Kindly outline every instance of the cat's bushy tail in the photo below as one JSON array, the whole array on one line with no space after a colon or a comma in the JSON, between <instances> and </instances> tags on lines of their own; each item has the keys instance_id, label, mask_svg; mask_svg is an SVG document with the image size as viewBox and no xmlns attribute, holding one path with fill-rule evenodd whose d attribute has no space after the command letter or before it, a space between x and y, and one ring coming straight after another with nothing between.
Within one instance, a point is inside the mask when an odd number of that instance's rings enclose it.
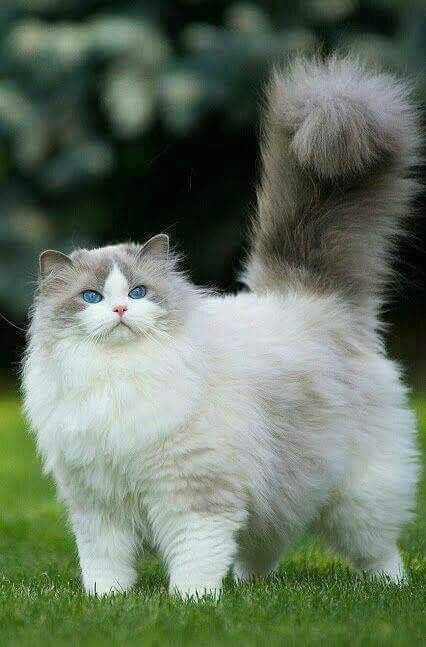
<instances>
[{"instance_id":1,"label":"cat's bushy tail","mask_svg":"<svg viewBox=\"0 0 426 647\"><path fill-rule=\"evenodd\" d=\"M327 60L296 60L286 73L274 72L268 88L262 140L262 175L258 192L258 209L253 222L252 243L243 279L255 293L292 288L331 293L337 291L354 304L378 309L390 271L392 251L403 221L409 212L409 203L418 186L409 173L417 163L420 138L416 111L411 100L408 85L388 74L372 72L354 57L333 57Z\"/></svg>"}]
</instances>

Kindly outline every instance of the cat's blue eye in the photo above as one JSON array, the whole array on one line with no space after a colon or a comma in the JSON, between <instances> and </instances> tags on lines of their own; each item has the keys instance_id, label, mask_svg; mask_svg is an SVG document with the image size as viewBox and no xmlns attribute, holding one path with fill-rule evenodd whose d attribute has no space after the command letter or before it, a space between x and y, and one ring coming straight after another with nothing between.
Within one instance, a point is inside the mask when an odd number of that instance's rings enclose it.
<instances>
[{"instance_id":1,"label":"cat's blue eye","mask_svg":"<svg viewBox=\"0 0 426 647\"><path fill-rule=\"evenodd\" d=\"M147 291L143 284L132 289L128 294L129 297L133 299L138 299L143 298L146 294Z\"/></svg>"},{"instance_id":2,"label":"cat's blue eye","mask_svg":"<svg viewBox=\"0 0 426 647\"><path fill-rule=\"evenodd\" d=\"M102 295L98 292L94 290L86 290L82 293L82 297L84 301L90 304L94 304L98 303L103 299Z\"/></svg>"}]
</instances>

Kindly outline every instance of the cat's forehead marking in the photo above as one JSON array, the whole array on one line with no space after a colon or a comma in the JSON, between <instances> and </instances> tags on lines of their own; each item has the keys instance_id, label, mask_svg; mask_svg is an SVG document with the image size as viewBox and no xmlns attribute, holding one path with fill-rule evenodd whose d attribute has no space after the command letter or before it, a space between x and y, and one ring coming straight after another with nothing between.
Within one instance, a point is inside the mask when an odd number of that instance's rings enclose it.
<instances>
[{"instance_id":1,"label":"cat's forehead marking","mask_svg":"<svg viewBox=\"0 0 426 647\"><path fill-rule=\"evenodd\" d=\"M112 297L128 293L128 283L126 278L118 266L114 264L105 282L104 289L105 296L109 296Z\"/></svg>"}]
</instances>

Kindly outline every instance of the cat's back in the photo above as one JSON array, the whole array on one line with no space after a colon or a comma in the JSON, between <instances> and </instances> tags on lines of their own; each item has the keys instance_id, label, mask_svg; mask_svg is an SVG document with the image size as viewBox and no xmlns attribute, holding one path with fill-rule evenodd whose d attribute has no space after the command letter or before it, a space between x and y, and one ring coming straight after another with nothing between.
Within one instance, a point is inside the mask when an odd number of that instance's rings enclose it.
<instances>
[{"instance_id":1,"label":"cat's back","mask_svg":"<svg viewBox=\"0 0 426 647\"><path fill-rule=\"evenodd\" d=\"M220 392L228 382L232 391L236 384L244 384L251 397L265 397L281 410L302 411L316 419L321 427L320 414L323 410L325 419L351 420L357 427L360 412L370 411L374 414L390 407L405 408L405 390L401 383L399 366L384 355L380 340L374 330L359 325L353 314L338 298L294 293L281 294L271 293L260 296L248 292L206 299L204 306L207 315L214 356L214 367Z\"/></svg>"},{"instance_id":2,"label":"cat's back","mask_svg":"<svg viewBox=\"0 0 426 647\"><path fill-rule=\"evenodd\" d=\"M344 347L359 346L358 338L349 313L343 304L334 296L319 296L303 293L290 292L283 294L272 292L260 295L249 292L241 292L234 295L209 297L204 300L203 307L208 325L217 347L229 352L233 350L244 352L246 358L257 355L260 359L265 355L284 353L288 360L294 355L308 353L312 360L312 352L318 352L322 357L325 352Z\"/></svg>"}]
</instances>

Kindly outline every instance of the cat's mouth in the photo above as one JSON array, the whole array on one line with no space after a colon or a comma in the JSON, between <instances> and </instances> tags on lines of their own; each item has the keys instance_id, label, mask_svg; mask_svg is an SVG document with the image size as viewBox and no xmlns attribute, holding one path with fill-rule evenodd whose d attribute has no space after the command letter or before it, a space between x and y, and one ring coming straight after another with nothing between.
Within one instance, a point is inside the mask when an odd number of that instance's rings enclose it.
<instances>
[{"instance_id":1,"label":"cat's mouth","mask_svg":"<svg viewBox=\"0 0 426 647\"><path fill-rule=\"evenodd\" d=\"M127 323L121 319L121 320L117 322L113 329L121 328L124 327L133 332L133 330L131 326Z\"/></svg>"},{"instance_id":2,"label":"cat's mouth","mask_svg":"<svg viewBox=\"0 0 426 647\"><path fill-rule=\"evenodd\" d=\"M132 327L121 319L121 320L116 323L110 331L110 333L114 333L115 331L120 334L120 331L125 332L126 329L128 331L135 335L135 332Z\"/></svg>"}]
</instances>

